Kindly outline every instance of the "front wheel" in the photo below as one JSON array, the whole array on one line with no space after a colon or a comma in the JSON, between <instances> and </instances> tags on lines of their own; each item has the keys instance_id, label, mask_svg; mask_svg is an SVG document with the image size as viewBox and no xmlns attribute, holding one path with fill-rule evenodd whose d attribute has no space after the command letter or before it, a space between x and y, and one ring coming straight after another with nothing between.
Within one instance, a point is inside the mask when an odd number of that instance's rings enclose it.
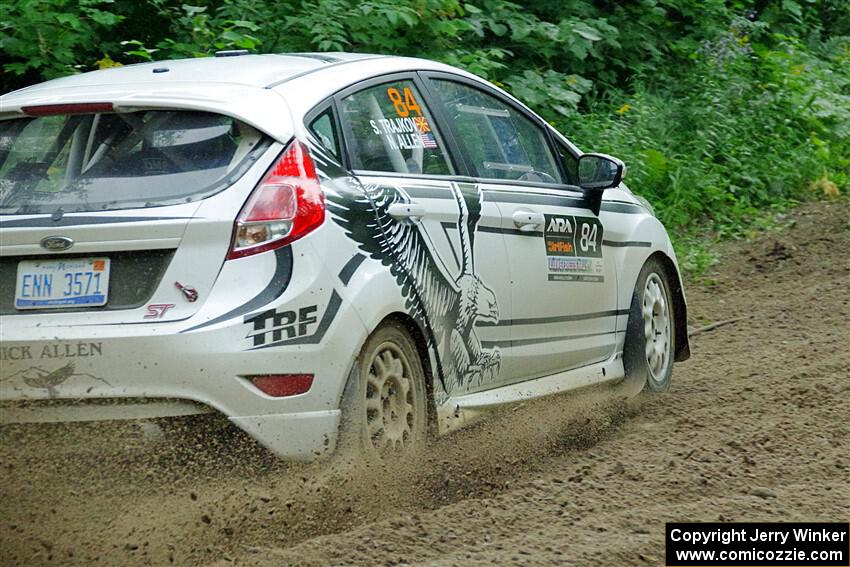
<instances>
[{"instance_id":1,"label":"front wheel","mask_svg":"<svg viewBox=\"0 0 850 567\"><path fill-rule=\"evenodd\" d=\"M381 325L367 340L356 361L343 396L340 438L340 452L353 452L371 461L388 460L410 454L424 445L427 431L427 406L424 370L414 342L402 324L392 321Z\"/></svg>"},{"instance_id":2,"label":"front wheel","mask_svg":"<svg viewBox=\"0 0 850 567\"><path fill-rule=\"evenodd\" d=\"M628 322L623 356L627 380L632 383L642 383L644 389L651 392L663 392L668 390L671 382L674 348L675 326L669 285L664 266L656 259L650 258L640 272L632 298Z\"/></svg>"}]
</instances>

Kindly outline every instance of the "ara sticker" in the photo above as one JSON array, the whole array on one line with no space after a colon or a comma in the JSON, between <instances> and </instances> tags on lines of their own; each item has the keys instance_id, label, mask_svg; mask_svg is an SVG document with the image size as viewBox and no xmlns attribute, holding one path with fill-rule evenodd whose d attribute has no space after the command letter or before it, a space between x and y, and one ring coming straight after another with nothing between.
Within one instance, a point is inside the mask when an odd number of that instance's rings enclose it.
<instances>
[{"instance_id":1,"label":"ara sticker","mask_svg":"<svg viewBox=\"0 0 850 567\"><path fill-rule=\"evenodd\" d=\"M604 267L602 249L603 226L597 218L560 215L545 215L544 239L549 281L604 282Z\"/></svg>"}]
</instances>

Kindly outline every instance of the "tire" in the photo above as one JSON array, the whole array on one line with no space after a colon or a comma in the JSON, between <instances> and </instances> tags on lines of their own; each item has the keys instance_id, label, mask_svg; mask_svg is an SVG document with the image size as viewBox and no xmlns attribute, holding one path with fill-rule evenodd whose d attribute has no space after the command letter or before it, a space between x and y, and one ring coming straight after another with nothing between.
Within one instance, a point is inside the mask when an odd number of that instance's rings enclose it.
<instances>
[{"instance_id":1,"label":"tire","mask_svg":"<svg viewBox=\"0 0 850 567\"><path fill-rule=\"evenodd\" d=\"M424 369L416 347L406 328L398 322L390 321L383 324L369 336L354 364L345 389L341 406L342 414L337 454L354 458L363 457L367 462L387 461L412 454L423 447L427 439L428 419Z\"/></svg>"},{"instance_id":2,"label":"tire","mask_svg":"<svg viewBox=\"0 0 850 567\"><path fill-rule=\"evenodd\" d=\"M641 270L633 293L627 326L623 357L626 377L626 382L635 385L642 385L643 390L653 393L665 392L670 388L674 353L675 321L669 283L664 266L656 258L650 258Z\"/></svg>"}]
</instances>

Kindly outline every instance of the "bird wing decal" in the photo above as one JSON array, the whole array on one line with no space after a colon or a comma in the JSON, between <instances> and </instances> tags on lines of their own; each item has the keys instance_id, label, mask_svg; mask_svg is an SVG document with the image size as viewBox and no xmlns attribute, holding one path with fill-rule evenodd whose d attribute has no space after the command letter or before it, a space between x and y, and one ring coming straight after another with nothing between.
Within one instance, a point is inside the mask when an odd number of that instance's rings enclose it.
<instances>
[{"instance_id":1,"label":"bird wing decal","mask_svg":"<svg viewBox=\"0 0 850 567\"><path fill-rule=\"evenodd\" d=\"M362 194L349 194L344 198L328 193L328 208L335 222L357 243L360 250L389 268L405 298L407 311L425 328L429 345L436 358L438 372L446 392L450 393L457 388L469 388L494 379L499 373L501 358L499 348L483 349L474 327L477 320L499 321L498 305L494 292L476 274L473 253L474 233L480 217L481 194L465 194L456 184L451 187L459 212L457 227L462 259L459 273L452 275L440 258L436 257L430 236L422 224L394 218L390 213L390 207L397 203L410 203L410 199L404 188L387 185L368 184L362 187Z\"/></svg>"},{"instance_id":2,"label":"bird wing decal","mask_svg":"<svg viewBox=\"0 0 850 567\"><path fill-rule=\"evenodd\" d=\"M458 288L441 263L436 260L419 225L409 221L393 218L389 213L389 207L395 203L410 202L403 188L370 184L362 186L363 194L342 199L329 195L328 207L333 219L359 247L366 254L389 268L406 299L406 307L412 316L430 328L430 320L442 319L457 302Z\"/></svg>"}]
</instances>

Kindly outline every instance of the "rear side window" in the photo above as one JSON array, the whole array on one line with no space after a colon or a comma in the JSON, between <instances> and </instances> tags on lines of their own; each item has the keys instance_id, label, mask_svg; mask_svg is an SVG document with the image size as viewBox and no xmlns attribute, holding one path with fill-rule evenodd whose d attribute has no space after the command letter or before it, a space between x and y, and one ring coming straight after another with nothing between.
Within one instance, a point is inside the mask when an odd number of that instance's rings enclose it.
<instances>
[{"instance_id":1,"label":"rear side window","mask_svg":"<svg viewBox=\"0 0 850 567\"><path fill-rule=\"evenodd\" d=\"M233 118L205 112L157 110L135 112L48 116L0 121L0 214L22 214L108 210L154 206L194 201L210 195L233 183L253 162L250 158L267 147L267 141L259 131Z\"/></svg>"},{"instance_id":2,"label":"rear side window","mask_svg":"<svg viewBox=\"0 0 850 567\"><path fill-rule=\"evenodd\" d=\"M452 173L446 150L432 118L412 81L402 80L370 87L343 98L341 106L341 118L353 169L388 172L443 175Z\"/></svg>"},{"instance_id":3,"label":"rear side window","mask_svg":"<svg viewBox=\"0 0 850 567\"><path fill-rule=\"evenodd\" d=\"M314 135L318 138L324 147L329 151L338 159L340 158L339 147L339 143L333 118L332 111L329 109L322 113L310 123L310 129Z\"/></svg>"},{"instance_id":4,"label":"rear side window","mask_svg":"<svg viewBox=\"0 0 850 567\"><path fill-rule=\"evenodd\" d=\"M472 87L452 81L435 79L432 83L446 108L457 138L465 147L478 177L485 178L550 183L560 183L561 179L556 163L550 151L544 131L519 111L497 98Z\"/></svg>"}]
</instances>

